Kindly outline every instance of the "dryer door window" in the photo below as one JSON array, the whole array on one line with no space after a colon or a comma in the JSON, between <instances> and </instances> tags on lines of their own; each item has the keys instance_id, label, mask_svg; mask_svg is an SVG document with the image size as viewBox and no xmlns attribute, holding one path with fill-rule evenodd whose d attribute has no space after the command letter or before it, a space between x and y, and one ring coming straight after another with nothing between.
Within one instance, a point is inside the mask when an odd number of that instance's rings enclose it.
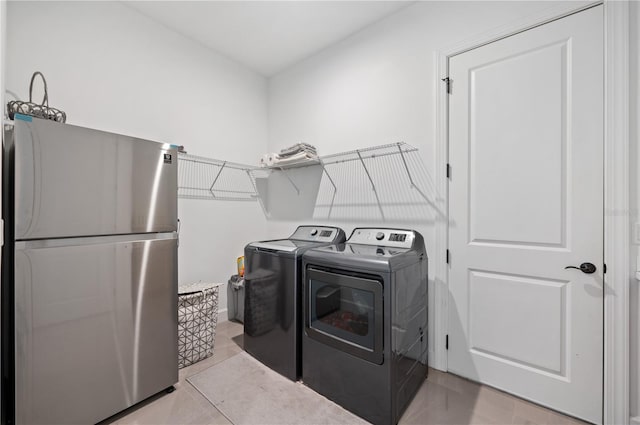
<instances>
[{"instance_id":1,"label":"dryer door window","mask_svg":"<svg viewBox=\"0 0 640 425\"><path fill-rule=\"evenodd\" d=\"M307 272L306 293L306 328L308 336L321 342L375 363L381 364L383 359L382 353L383 345L383 324L382 285L379 280L336 273L332 273L309 268Z\"/></svg>"}]
</instances>

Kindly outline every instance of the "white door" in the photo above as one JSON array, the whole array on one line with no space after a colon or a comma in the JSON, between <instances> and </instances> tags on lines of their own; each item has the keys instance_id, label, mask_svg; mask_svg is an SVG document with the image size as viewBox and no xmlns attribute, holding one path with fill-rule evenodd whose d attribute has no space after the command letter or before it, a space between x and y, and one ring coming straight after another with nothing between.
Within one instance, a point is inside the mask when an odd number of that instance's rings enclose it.
<instances>
[{"instance_id":1,"label":"white door","mask_svg":"<svg viewBox=\"0 0 640 425\"><path fill-rule=\"evenodd\" d=\"M594 423L602 423L603 353L603 7L598 6L452 57L449 63L449 75L452 81L449 109L450 201L450 266L449 341L448 366L450 371ZM594 274L564 267L592 263L597 268Z\"/></svg>"}]
</instances>

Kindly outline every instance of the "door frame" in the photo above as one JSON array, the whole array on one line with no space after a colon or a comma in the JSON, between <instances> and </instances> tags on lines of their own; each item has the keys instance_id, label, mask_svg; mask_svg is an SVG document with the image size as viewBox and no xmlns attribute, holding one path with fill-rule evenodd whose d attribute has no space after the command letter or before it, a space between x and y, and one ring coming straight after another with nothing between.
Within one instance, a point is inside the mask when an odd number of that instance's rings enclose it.
<instances>
[{"instance_id":1,"label":"door frame","mask_svg":"<svg viewBox=\"0 0 640 425\"><path fill-rule=\"evenodd\" d=\"M449 203L447 168L448 158L448 97L446 85L441 80L448 77L448 62L450 57L600 4L604 5L604 99L604 258L607 268L605 276L604 307L603 424L630 424L629 335L630 229L629 122L629 0L605 0L593 2L555 5L535 14L445 47L435 53L435 109L436 113L435 180L437 205L445 215L435 222L436 249L434 253L434 292L435 304L434 336L436 343L434 348L432 366L443 371L448 370L446 341L448 330L448 305L449 301L448 278L449 267L447 263Z\"/></svg>"}]
</instances>

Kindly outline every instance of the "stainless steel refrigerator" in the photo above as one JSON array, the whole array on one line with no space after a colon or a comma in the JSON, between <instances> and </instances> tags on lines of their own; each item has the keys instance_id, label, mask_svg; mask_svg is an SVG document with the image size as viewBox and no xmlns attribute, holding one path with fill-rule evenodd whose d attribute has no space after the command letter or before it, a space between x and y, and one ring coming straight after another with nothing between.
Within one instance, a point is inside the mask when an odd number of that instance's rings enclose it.
<instances>
[{"instance_id":1,"label":"stainless steel refrigerator","mask_svg":"<svg viewBox=\"0 0 640 425\"><path fill-rule=\"evenodd\" d=\"M178 381L177 350L177 151L170 145L17 115L13 124L4 124L3 199L4 243L2 255L2 423L33 424L89 424L99 422L138 402L172 386Z\"/></svg>"}]
</instances>

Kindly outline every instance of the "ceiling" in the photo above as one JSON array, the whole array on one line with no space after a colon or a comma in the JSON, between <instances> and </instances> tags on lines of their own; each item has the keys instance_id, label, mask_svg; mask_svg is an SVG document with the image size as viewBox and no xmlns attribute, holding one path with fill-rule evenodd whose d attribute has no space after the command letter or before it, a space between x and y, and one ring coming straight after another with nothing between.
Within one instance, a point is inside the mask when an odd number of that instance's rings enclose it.
<instances>
[{"instance_id":1,"label":"ceiling","mask_svg":"<svg viewBox=\"0 0 640 425\"><path fill-rule=\"evenodd\" d=\"M127 5L162 24L266 76L271 76L364 28L414 2L401 1L125 1Z\"/></svg>"}]
</instances>

